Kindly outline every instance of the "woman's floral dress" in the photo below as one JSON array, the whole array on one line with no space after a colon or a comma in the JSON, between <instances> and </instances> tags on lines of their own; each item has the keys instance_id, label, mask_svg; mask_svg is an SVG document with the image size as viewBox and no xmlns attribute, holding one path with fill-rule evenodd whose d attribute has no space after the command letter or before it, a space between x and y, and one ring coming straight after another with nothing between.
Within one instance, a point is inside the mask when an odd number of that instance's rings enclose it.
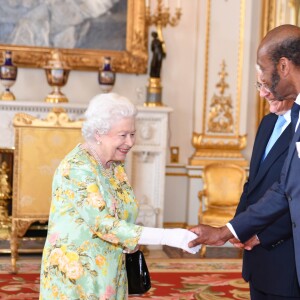
<instances>
[{"instance_id":1,"label":"woman's floral dress","mask_svg":"<svg viewBox=\"0 0 300 300\"><path fill-rule=\"evenodd\" d=\"M141 233L142 227L134 225L138 212L138 206L126 176L123 164L114 163L113 174L110 178L100 170L102 169L87 151L78 145L62 160L54 175L52 190L52 201L48 227L48 233L43 253L41 269L40 292L40 300L64 299L69 300L81 299L96 300L110 300L114 299L123 300L127 298L127 281L123 250L127 249L132 250L136 247Z\"/></svg>"}]
</instances>

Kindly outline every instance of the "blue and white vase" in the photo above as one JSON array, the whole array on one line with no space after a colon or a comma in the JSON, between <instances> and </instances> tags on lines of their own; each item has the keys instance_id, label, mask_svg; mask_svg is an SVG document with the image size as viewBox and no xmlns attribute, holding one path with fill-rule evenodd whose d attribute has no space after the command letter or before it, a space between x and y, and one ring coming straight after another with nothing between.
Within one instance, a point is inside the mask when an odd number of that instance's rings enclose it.
<instances>
[{"instance_id":1,"label":"blue and white vase","mask_svg":"<svg viewBox=\"0 0 300 300\"><path fill-rule=\"evenodd\" d=\"M104 59L104 63L102 67L99 71L98 76L98 81L103 92L106 93L110 92L112 89L115 83L115 80L116 76L111 67L111 58L109 57L105 57Z\"/></svg>"},{"instance_id":2,"label":"blue and white vase","mask_svg":"<svg viewBox=\"0 0 300 300\"><path fill-rule=\"evenodd\" d=\"M12 52L7 50L4 54L4 62L0 67L0 78L1 84L5 87L5 91L1 94L0 99L3 100L12 101L10 100L15 100L15 98L14 94L10 91L10 87L15 83L17 76L17 68L14 64L13 66L12 57Z\"/></svg>"}]
</instances>

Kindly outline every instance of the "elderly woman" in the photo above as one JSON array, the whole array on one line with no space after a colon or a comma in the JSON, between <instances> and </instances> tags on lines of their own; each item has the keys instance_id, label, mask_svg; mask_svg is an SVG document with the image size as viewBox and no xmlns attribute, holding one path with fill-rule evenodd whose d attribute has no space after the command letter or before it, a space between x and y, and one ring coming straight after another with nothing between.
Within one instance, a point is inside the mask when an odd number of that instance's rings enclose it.
<instances>
[{"instance_id":1,"label":"elderly woman","mask_svg":"<svg viewBox=\"0 0 300 300\"><path fill-rule=\"evenodd\" d=\"M93 98L90 103L85 115L86 119L82 128L82 132L85 142L76 146L62 161L55 172L52 189L52 200L47 237L43 253L41 272L40 299L92 299L109 300L116 299L123 300L127 298L127 279L124 258L124 252L135 250L139 244L164 244L180 248L195 254L200 248L188 248L188 242L196 237L192 232L184 229L168 229L143 227L134 224L138 213L138 205L125 173L123 161L135 142L135 124L136 108L129 100L116 94L102 94Z\"/></svg>"}]
</instances>

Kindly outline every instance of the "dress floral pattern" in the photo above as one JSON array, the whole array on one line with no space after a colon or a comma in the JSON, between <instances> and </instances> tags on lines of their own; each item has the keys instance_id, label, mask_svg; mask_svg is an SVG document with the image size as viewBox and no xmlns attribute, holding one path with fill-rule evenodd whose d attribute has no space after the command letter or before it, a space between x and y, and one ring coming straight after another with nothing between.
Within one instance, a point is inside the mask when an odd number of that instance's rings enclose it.
<instances>
[{"instance_id":1,"label":"dress floral pattern","mask_svg":"<svg viewBox=\"0 0 300 300\"><path fill-rule=\"evenodd\" d=\"M132 250L136 247L143 227L134 224L138 213L138 205L128 181L123 164L113 163L113 173L109 176L103 172L101 167L87 151L78 145L62 160L54 175L52 190L52 200L48 228L48 233L43 253L41 269L40 292L40 300L58 299L63 300L85 299L90 300L123 300L127 298L127 281L123 249Z\"/></svg>"}]
</instances>

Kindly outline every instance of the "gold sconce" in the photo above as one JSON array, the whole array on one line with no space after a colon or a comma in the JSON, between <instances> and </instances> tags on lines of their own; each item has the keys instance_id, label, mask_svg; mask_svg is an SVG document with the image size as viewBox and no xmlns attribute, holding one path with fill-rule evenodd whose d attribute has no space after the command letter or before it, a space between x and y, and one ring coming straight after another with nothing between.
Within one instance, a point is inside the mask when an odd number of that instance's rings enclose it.
<instances>
[{"instance_id":1,"label":"gold sconce","mask_svg":"<svg viewBox=\"0 0 300 300\"><path fill-rule=\"evenodd\" d=\"M166 49L164 41L162 32L162 28L167 27L165 26L169 25L173 27L178 25L182 14L181 5L181 1L177 0L177 5L175 9L175 15L173 16L170 15L169 1L168 0L163 2L163 0L157 0L157 6L155 11L154 14L149 13L151 9L150 6L150 0L146 0L146 22L148 26L153 25L157 26L157 33L159 38L163 44L164 51L166 54Z\"/></svg>"},{"instance_id":2,"label":"gold sconce","mask_svg":"<svg viewBox=\"0 0 300 300\"><path fill-rule=\"evenodd\" d=\"M150 0L146 0L146 22L147 26L154 25L156 26L157 32L152 32L153 40L151 44L151 50L153 53L153 55L150 67L150 76L148 81L147 90L146 102L143 104L146 106L162 106L162 87L160 77L160 73L162 65L162 61L166 55L166 48L162 32L162 29L168 25L173 27L179 24L180 19L182 14L181 5L181 1L177 0L177 4L175 10L175 15L171 17L169 5L169 0L157 0L157 5L155 10L151 13Z\"/></svg>"}]
</instances>

